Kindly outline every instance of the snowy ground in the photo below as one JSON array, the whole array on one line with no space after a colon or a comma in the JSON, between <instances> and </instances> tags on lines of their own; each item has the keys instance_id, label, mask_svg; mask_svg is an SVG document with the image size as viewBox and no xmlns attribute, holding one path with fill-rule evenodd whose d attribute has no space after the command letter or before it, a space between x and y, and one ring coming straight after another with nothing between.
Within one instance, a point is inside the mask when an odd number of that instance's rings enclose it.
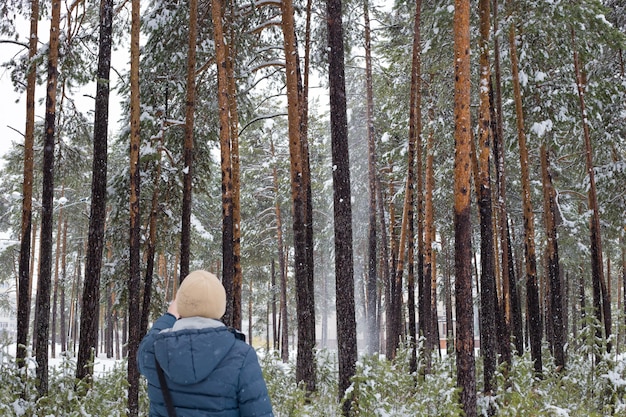
<instances>
[{"instance_id":1,"label":"snowy ground","mask_svg":"<svg viewBox=\"0 0 626 417\"><path fill-rule=\"evenodd\" d=\"M94 372L96 375L103 374L112 370L115 366L122 361L110 358L106 358L106 355L100 354L96 359L94 365ZM15 342L8 345L3 345L0 349L0 362L5 361L13 361L15 357L16 347ZM59 366L62 362L64 358L61 353L60 345L57 344L56 351L56 357L49 356L49 367L53 368ZM35 369L35 361L34 357L31 357L29 367L29 368ZM71 360L76 361L77 352L75 353Z\"/></svg>"}]
</instances>

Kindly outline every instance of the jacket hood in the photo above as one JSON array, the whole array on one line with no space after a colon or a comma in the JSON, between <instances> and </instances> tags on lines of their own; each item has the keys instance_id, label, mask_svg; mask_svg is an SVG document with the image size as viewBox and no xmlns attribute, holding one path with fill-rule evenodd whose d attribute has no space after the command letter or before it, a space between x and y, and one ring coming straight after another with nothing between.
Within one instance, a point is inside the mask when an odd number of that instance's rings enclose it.
<instances>
[{"instance_id":1,"label":"jacket hood","mask_svg":"<svg viewBox=\"0 0 626 417\"><path fill-rule=\"evenodd\" d=\"M165 330L155 336L155 355L165 374L175 383L183 385L195 384L207 378L224 358L235 343L235 338L225 325L216 320L197 317L178 319L173 328Z\"/></svg>"}]
</instances>

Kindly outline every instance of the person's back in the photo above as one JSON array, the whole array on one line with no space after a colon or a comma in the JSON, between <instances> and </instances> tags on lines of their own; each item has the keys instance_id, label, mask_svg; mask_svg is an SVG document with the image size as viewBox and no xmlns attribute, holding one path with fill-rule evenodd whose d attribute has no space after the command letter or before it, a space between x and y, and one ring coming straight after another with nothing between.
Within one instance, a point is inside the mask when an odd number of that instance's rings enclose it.
<instances>
[{"instance_id":1,"label":"person's back","mask_svg":"<svg viewBox=\"0 0 626 417\"><path fill-rule=\"evenodd\" d=\"M221 303L221 283L212 275L204 271L195 271L185 278L175 300L167 313L157 320L140 345L138 356L139 370L148 380L148 395L150 399L150 416L168 416L165 400L157 371L157 362L162 369L177 417L195 416L216 417L273 417L272 407L255 350L243 341L237 339L232 331L216 319L224 315ZM219 285L217 308L198 309L197 300L206 301L204 285L209 282L210 292L215 293L215 280ZM212 294L209 298L209 304L216 304ZM179 312L181 319L176 320Z\"/></svg>"}]
</instances>

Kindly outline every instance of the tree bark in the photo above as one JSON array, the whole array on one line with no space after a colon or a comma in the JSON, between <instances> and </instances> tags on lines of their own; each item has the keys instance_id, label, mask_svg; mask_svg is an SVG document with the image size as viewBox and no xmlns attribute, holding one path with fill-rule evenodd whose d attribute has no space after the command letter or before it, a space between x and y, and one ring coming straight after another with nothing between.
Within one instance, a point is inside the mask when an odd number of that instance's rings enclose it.
<instances>
[{"instance_id":1,"label":"tree bark","mask_svg":"<svg viewBox=\"0 0 626 417\"><path fill-rule=\"evenodd\" d=\"M510 272L512 260L509 256L509 249L507 236L508 224L508 214L506 202L506 182L505 161L503 147L503 141L504 133L502 107L502 85L500 63L498 6L498 0L494 0L493 9L493 21L494 65L495 81L490 89L491 107L491 120L493 140L492 141L496 174L495 180L497 189L497 225L500 248L501 297L499 301L498 308L501 319L501 324L499 328L499 334L501 361L507 364L511 364L511 337L512 309L511 305L513 299L511 285L511 276Z\"/></svg>"},{"instance_id":2,"label":"tree bark","mask_svg":"<svg viewBox=\"0 0 626 417\"><path fill-rule=\"evenodd\" d=\"M490 163L491 140L490 85L490 60L489 56L490 28L490 0L480 0L479 4L480 26L479 48L480 54L480 85L479 96L480 100L478 121L479 131L479 143L478 150L479 174L476 180L479 191L479 197L478 201L481 227L481 293L481 351L484 361L483 373L484 379L483 392L489 395L494 391L497 350L497 333L496 318L497 296L495 273L493 215L492 209Z\"/></svg>"},{"instance_id":3,"label":"tree bark","mask_svg":"<svg viewBox=\"0 0 626 417\"><path fill-rule=\"evenodd\" d=\"M233 190L233 315L232 324L236 329L241 329L242 323L242 297L243 279L241 261L241 234L240 171L239 142L239 122L237 100L237 93L235 73L236 51L237 41L235 31L235 26L232 21L236 15L233 1L229 1L228 5L229 9L228 17L226 22L228 30L228 41L226 45L226 68L228 84L229 112L231 147L231 155Z\"/></svg>"},{"instance_id":4,"label":"tree bark","mask_svg":"<svg viewBox=\"0 0 626 417\"><path fill-rule=\"evenodd\" d=\"M39 269L36 305L36 340L35 357L37 362L36 375L38 382L37 389L40 397L46 396L48 389L48 342L50 322L50 299L52 247L54 180L54 152L56 136L56 103L58 72L60 8L60 0L53 0L48 59L45 122L45 137L43 154L42 185L42 206L39 260Z\"/></svg>"},{"instance_id":5,"label":"tree bark","mask_svg":"<svg viewBox=\"0 0 626 417\"><path fill-rule=\"evenodd\" d=\"M409 337L411 345L410 372L417 372L417 326L415 314L415 284L414 261L415 245L418 245L418 285L420 281L419 277L422 277L423 288L418 288L419 291L425 291L429 284L423 276L423 230L419 227L423 224L422 201L423 190L422 179L422 132L421 105L422 101L421 88L421 0L416 0L415 4L412 51L409 121L409 153L411 153L411 143L413 143L414 156L408 155L411 167L416 163L412 181L418 184L411 184L412 190L409 205L408 220L409 236L407 257L409 262L407 279L408 295L407 303L409 324ZM430 352L429 343L426 343L425 357L428 371L430 370ZM418 228L417 240L415 239L414 223L416 200L417 202ZM428 297L424 297L424 312L429 311ZM428 341L428 335L432 335L432 322L428 327L429 331L426 336ZM409 177L411 177L410 171L409 167Z\"/></svg>"},{"instance_id":6,"label":"tree bark","mask_svg":"<svg viewBox=\"0 0 626 417\"><path fill-rule=\"evenodd\" d=\"M31 0L30 32L29 43L29 69L27 78L26 101L26 123L24 149L23 189L20 250L18 272L17 309L16 361L18 368L24 367L27 353L26 348L28 341L28 335L31 300L31 285L30 262L32 218L32 202L34 167L34 154L33 150L35 122L34 118L35 108L36 66L33 62L37 52L38 35L37 37L39 14L39 0Z\"/></svg>"},{"instance_id":7,"label":"tree bark","mask_svg":"<svg viewBox=\"0 0 626 417\"><path fill-rule=\"evenodd\" d=\"M542 175L543 183L544 211L544 220L546 231L547 272L549 283L549 290L550 314L549 318L552 323L553 333L553 343L552 347L556 368L562 370L565 366L565 353L564 355L565 336L563 322L563 307L557 235L556 218L556 193L553 186L551 174L549 168L549 160L548 151L544 143L540 149L541 156Z\"/></svg>"},{"instance_id":8,"label":"tree bark","mask_svg":"<svg viewBox=\"0 0 626 417\"><path fill-rule=\"evenodd\" d=\"M57 332L58 316L57 316L59 277L59 266L61 258L64 254L61 251L62 226L64 222L63 207L58 208L55 255L55 264L53 288L52 301L52 319L50 337L50 355L52 359L56 357ZM64 196L64 186L62 186L62 196Z\"/></svg>"},{"instance_id":9,"label":"tree bark","mask_svg":"<svg viewBox=\"0 0 626 417\"><path fill-rule=\"evenodd\" d=\"M609 340L611 333L611 315L610 302L604 279L601 231L594 170L593 161L593 154L585 101L585 89L586 81L582 71L578 52L574 49L574 67L582 121L583 131L583 138L585 146L585 157L587 173L589 179L588 202L588 208L592 213L590 221L591 259L592 279L594 310L598 323L604 323L604 337L607 343L607 351L611 351L611 344ZM574 32L572 28L572 39L574 39Z\"/></svg>"},{"instance_id":10,"label":"tree bark","mask_svg":"<svg viewBox=\"0 0 626 417\"><path fill-rule=\"evenodd\" d=\"M435 342L437 330L431 313L433 309L433 304L436 304L436 298L433 292L433 279L436 284L436 277L434 273L433 243L434 233L434 207L433 202L434 180L434 160L433 153L434 133L432 129L428 133L426 148L426 158L424 208L423 260L424 300L425 305L424 312L428 330L425 336L426 340L424 348L424 352L425 373L430 373L432 366L432 350L436 348L439 341ZM432 102L428 109L429 119L430 122L434 122L434 110Z\"/></svg>"},{"instance_id":11,"label":"tree bark","mask_svg":"<svg viewBox=\"0 0 626 417\"><path fill-rule=\"evenodd\" d=\"M159 184L161 180L161 160L162 144L158 142L157 147L156 171L154 173L152 198L148 224L148 236L146 240L146 247L145 251L146 265L142 303L140 329L142 338L148 330L152 289L156 251L157 229L157 224L159 205Z\"/></svg>"},{"instance_id":12,"label":"tree bark","mask_svg":"<svg viewBox=\"0 0 626 417\"><path fill-rule=\"evenodd\" d=\"M108 129L109 95L109 78L111 62L113 0L101 0L100 7L100 32L96 97L96 104L94 118L94 137L90 218L84 284L82 299L81 324L76 375L78 379L93 378L93 360L96 348L100 298L100 284L106 215L107 193L107 151Z\"/></svg>"},{"instance_id":13,"label":"tree bark","mask_svg":"<svg viewBox=\"0 0 626 417\"><path fill-rule=\"evenodd\" d=\"M130 95L130 168L129 172L130 178L130 228L129 247L130 257L128 291L128 314L127 318L128 338L127 342L128 368L128 416L133 417L138 416L139 400L139 372L136 365L137 353L142 334L140 326L140 261L141 232L140 203L140 189L139 152L141 143L140 130L140 111L139 68L140 49L139 45L140 35L140 0L132 0L131 23Z\"/></svg>"},{"instance_id":14,"label":"tree bark","mask_svg":"<svg viewBox=\"0 0 626 417\"><path fill-rule=\"evenodd\" d=\"M352 248L352 221L347 118L342 15L342 0L327 0L327 14L329 66L329 83L333 177L334 238L335 255L336 299L339 374L339 399L343 398L351 383L351 378L356 372L357 348L354 291L354 266ZM344 416L350 416L351 400L345 400L342 409Z\"/></svg>"},{"instance_id":15,"label":"tree bark","mask_svg":"<svg viewBox=\"0 0 626 417\"><path fill-rule=\"evenodd\" d=\"M195 107L196 85L195 75L196 69L196 51L198 20L198 0L189 0L189 27L186 84L185 122L184 157L183 184L181 238L180 271L180 280L184 279L189 273L190 255L191 227L191 215L192 197L193 191L192 187L194 160L194 123Z\"/></svg>"},{"instance_id":16,"label":"tree bark","mask_svg":"<svg viewBox=\"0 0 626 417\"><path fill-rule=\"evenodd\" d=\"M229 119L230 113L229 83L227 77L227 55L223 29L222 16L223 1L219 0L213 0L211 5L214 30L218 79L218 97L220 128L220 142L222 189L222 222L223 284L226 290L227 298L226 312L223 319L228 326L233 326L234 312L234 294L233 290L234 274L234 229L233 206L233 186L231 150L231 127Z\"/></svg>"},{"instance_id":17,"label":"tree bark","mask_svg":"<svg viewBox=\"0 0 626 417\"><path fill-rule=\"evenodd\" d=\"M542 375L542 354L541 349L543 329L542 324L538 288L535 244L534 217L531 198L530 180L528 156L526 141L520 83L519 78L519 66L518 62L515 29L514 25L511 25L509 35L514 96L517 120L517 128L519 147L521 171L523 210L526 265L526 278L527 312L529 328L529 335L531 350L531 357L534 363L534 368L537 375Z\"/></svg>"},{"instance_id":18,"label":"tree bark","mask_svg":"<svg viewBox=\"0 0 626 417\"><path fill-rule=\"evenodd\" d=\"M299 88L299 78L297 46L295 32L295 21L293 4L291 0L285 0L281 2L282 19L282 27L284 42L287 89L288 112L291 190L293 209L294 257L294 267L296 287L296 308L298 324L298 343L296 365L296 382L304 382L307 392L314 392L316 386L314 360L315 334L315 322L314 299L312 276L312 260L308 252L313 249L308 247L312 236L307 229L307 222L310 218L307 207L310 196L308 192L310 178L306 165L308 161L308 155L303 155L306 149L303 145L302 128L302 98Z\"/></svg>"},{"instance_id":19,"label":"tree bark","mask_svg":"<svg viewBox=\"0 0 626 417\"><path fill-rule=\"evenodd\" d=\"M366 114L368 149L368 172L369 206L368 243L368 269L366 290L367 352L372 355L379 350L379 336L376 307L377 297L377 229L376 206L376 144L374 132L374 116L373 87L371 52L371 35L368 0L365 0L363 5L364 9L365 41L366 87Z\"/></svg>"},{"instance_id":20,"label":"tree bark","mask_svg":"<svg viewBox=\"0 0 626 417\"><path fill-rule=\"evenodd\" d=\"M470 189L471 165L470 160L471 142L470 99L470 31L469 22L470 12L468 0L455 0L454 25L454 48L455 92L454 96L455 140L454 189L455 265L455 285L457 332L456 342L457 386L460 391L460 403L466 417L473 417L477 415L476 381L475 370L472 283Z\"/></svg>"},{"instance_id":21,"label":"tree bark","mask_svg":"<svg viewBox=\"0 0 626 417\"><path fill-rule=\"evenodd\" d=\"M278 258L279 262L280 290L280 312L282 319L281 323L282 327L281 332L281 341L280 346L281 358L284 363L287 363L289 359L289 329L287 315L287 273L285 255L285 249L283 240L282 221L282 215L278 195L279 191L278 184L278 174L276 164L273 165L273 182L275 197L275 206L277 245ZM270 139L270 149L272 161L276 159L275 150L273 140Z\"/></svg>"},{"instance_id":22,"label":"tree bark","mask_svg":"<svg viewBox=\"0 0 626 417\"><path fill-rule=\"evenodd\" d=\"M64 352L67 350L67 328L66 305L66 293L65 289L67 284L67 239L68 221L66 216L64 221L62 242L64 255L61 260L61 279L60 286L61 284L60 295L60 343L61 351Z\"/></svg>"}]
</instances>

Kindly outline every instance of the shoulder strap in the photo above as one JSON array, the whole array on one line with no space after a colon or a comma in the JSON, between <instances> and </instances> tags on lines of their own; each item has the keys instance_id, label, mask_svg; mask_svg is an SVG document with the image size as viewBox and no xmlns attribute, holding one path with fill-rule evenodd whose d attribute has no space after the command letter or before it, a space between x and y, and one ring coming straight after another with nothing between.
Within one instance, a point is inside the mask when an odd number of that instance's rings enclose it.
<instances>
[{"instance_id":1,"label":"shoulder strap","mask_svg":"<svg viewBox=\"0 0 626 417\"><path fill-rule=\"evenodd\" d=\"M240 331L233 327L228 327L228 330L232 333L233 333L236 339L246 342L246 337L244 333Z\"/></svg>"},{"instance_id":2,"label":"shoulder strap","mask_svg":"<svg viewBox=\"0 0 626 417\"><path fill-rule=\"evenodd\" d=\"M169 417L176 417L176 412L171 398L171 394L166 382L165 376L163 370L155 356L155 360L156 368L162 393L164 398Z\"/></svg>"}]
</instances>

